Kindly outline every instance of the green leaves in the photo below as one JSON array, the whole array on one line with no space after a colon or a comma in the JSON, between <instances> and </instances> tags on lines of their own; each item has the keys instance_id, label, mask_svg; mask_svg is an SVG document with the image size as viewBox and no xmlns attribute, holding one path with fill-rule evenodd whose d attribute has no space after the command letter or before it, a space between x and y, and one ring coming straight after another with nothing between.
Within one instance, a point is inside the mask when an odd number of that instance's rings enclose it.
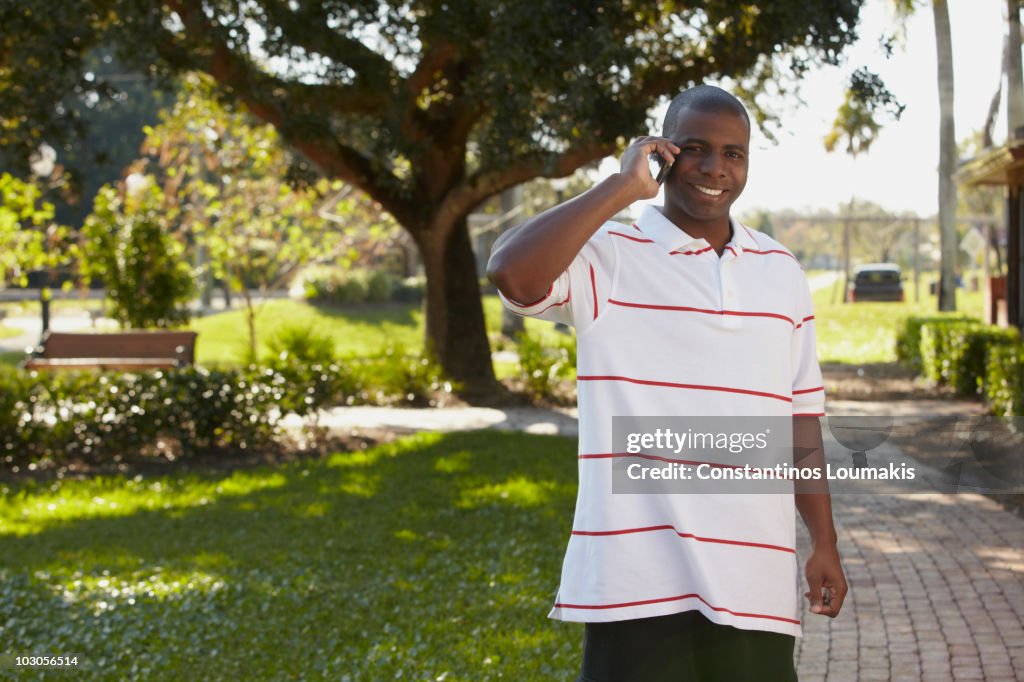
<instances>
[{"instance_id":1,"label":"green leaves","mask_svg":"<svg viewBox=\"0 0 1024 682\"><path fill-rule=\"evenodd\" d=\"M111 306L110 315L126 328L171 328L187 323L190 315L187 305L195 293L193 273L185 257L185 237L178 224L179 211L167 202L167 197L151 176L134 176L139 187L127 187L122 193L110 186L102 188L96 198L93 212L84 225L78 250L81 272L86 280L97 279L103 281Z\"/></svg>"},{"instance_id":2,"label":"green leaves","mask_svg":"<svg viewBox=\"0 0 1024 682\"><path fill-rule=\"evenodd\" d=\"M67 234L66 229L53 223L54 209L52 204L42 201L42 193L38 186L21 180L4 172L0 177L0 288L9 283L26 284L28 271L57 266L64 258L63 242Z\"/></svg>"}]
</instances>

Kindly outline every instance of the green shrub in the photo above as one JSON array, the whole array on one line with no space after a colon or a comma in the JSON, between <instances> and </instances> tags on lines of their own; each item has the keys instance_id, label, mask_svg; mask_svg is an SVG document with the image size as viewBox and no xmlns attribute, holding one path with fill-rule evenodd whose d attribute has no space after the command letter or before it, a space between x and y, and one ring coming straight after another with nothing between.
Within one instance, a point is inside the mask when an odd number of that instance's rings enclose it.
<instances>
[{"instance_id":1,"label":"green shrub","mask_svg":"<svg viewBox=\"0 0 1024 682\"><path fill-rule=\"evenodd\" d=\"M426 285L424 277L410 277L398 282L393 293L393 300L397 302L414 303L419 303L425 296Z\"/></svg>"},{"instance_id":2,"label":"green shrub","mask_svg":"<svg viewBox=\"0 0 1024 682\"><path fill-rule=\"evenodd\" d=\"M163 191L151 177L147 176L148 184L134 195L124 198L112 187L104 186L96 196L94 209L81 230L80 268L87 281L98 279L104 283L110 304L109 313L123 326L133 328L174 327L188 323L190 315L187 305L195 292L195 278L185 252L186 246L182 237L176 234L179 218L177 209L169 208Z\"/></svg>"},{"instance_id":3,"label":"green shrub","mask_svg":"<svg viewBox=\"0 0 1024 682\"><path fill-rule=\"evenodd\" d=\"M988 325L953 326L948 333L949 381L960 395L976 395L982 393L986 374L987 356L995 347L1019 344L1020 336L1017 328L1004 328Z\"/></svg>"},{"instance_id":4,"label":"green shrub","mask_svg":"<svg viewBox=\"0 0 1024 682\"><path fill-rule=\"evenodd\" d=\"M288 325L279 329L276 333L267 340L266 344L270 352L268 360L269 364L282 360L296 361L309 364L331 364L335 359L335 343L332 336L317 331L312 326L308 325Z\"/></svg>"},{"instance_id":5,"label":"green shrub","mask_svg":"<svg viewBox=\"0 0 1024 682\"><path fill-rule=\"evenodd\" d=\"M957 318L941 318L928 321L922 324L920 330L921 338L920 345L923 374L929 379L939 384L952 384L956 381L954 357L961 350L954 339L961 339L965 330L982 325L978 320Z\"/></svg>"},{"instance_id":6,"label":"green shrub","mask_svg":"<svg viewBox=\"0 0 1024 682\"><path fill-rule=\"evenodd\" d=\"M0 373L0 450L5 464L18 466L41 460L60 462L75 458L97 461L130 455L167 451L183 456L229 448L235 450L271 446L279 434L277 422L288 410L305 417L340 400L347 376L338 367L295 363L287 366L218 371L196 368L138 374L114 372L27 373L5 367Z\"/></svg>"},{"instance_id":7,"label":"green shrub","mask_svg":"<svg viewBox=\"0 0 1024 682\"><path fill-rule=\"evenodd\" d=\"M517 335L520 376L529 395L535 399L552 400L556 398L556 390L561 380L570 377L576 365L576 348L574 340L568 339L551 348L544 346L540 340L524 332Z\"/></svg>"},{"instance_id":8,"label":"green shrub","mask_svg":"<svg viewBox=\"0 0 1024 682\"><path fill-rule=\"evenodd\" d=\"M403 403L422 406L430 404L432 396L438 391L443 390L447 392L454 390L451 382L446 382L437 361L430 354L418 355L408 355L401 344L388 344L379 356L364 359L354 367L355 374L361 379L362 393L347 400L348 404L368 403L373 404L390 404Z\"/></svg>"},{"instance_id":9,"label":"green shrub","mask_svg":"<svg viewBox=\"0 0 1024 682\"><path fill-rule=\"evenodd\" d=\"M902 327L897 333L896 340L896 355L899 362L919 373L923 371L923 364L921 343L922 335L922 326L928 323L955 320L969 320L974 319L961 315L950 315L911 316L904 320Z\"/></svg>"},{"instance_id":10,"label":"green shrub","mask_svg":"<svg viewBox=\"0 0 1024 682\"><path fill-rule=\"evenodd\" d=\"M399 296L411 298L416 295L414 285L405 286L395 275L383 270L344 270L335 268L317 270L307 277L304 284L305 297L312 302L337 305L351 305L369 303L377 303L398 300Z\"/></svg>"},{"instance_id":11,"label":"green shrub","mask_svg":"<svg viewBox=\"0 0 1024 682\"><path fill-rule=\"evenodd\" d=\"M984 383L984 393L993 414L1000 416L1024 416L1024 344L1010 344L993 346L987 355L986 372Z\"/></svg>"},{"instance_id":12,"label":"green shrub","mask_svg":"<svg viewBox=\"0 0 1024 682\"><path fill-rule=\"evenodd\" d=\"M366 285L367 291L366 298L366 302L373 303L387 302L393 299L393 294L399 284L398 278L388 272L381 270L373 270L366 277Z\"/></svg>"}]
</instances>

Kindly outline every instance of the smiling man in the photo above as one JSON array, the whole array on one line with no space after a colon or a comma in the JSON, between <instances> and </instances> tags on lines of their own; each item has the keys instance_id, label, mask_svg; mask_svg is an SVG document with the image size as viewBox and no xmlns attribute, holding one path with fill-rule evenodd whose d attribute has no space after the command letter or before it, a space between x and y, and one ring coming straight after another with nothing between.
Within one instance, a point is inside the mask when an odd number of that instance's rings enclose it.
<instances>
[{"instance_id":1,"label":"smiling man","mask_svg":"<svg viewBox=\"0 0 1024 682\"><path fill-rule=\"evenodd\" d=\"M802 270L790 252L770 238L731 219L730 209L747 182L750 122L742 103L722 89L702 85L680 93L669 106L662 137L641 137L624 151L619 172L580 196L541 214L497 240L487 270L513 312L575 325L577 331L580 428L578 505L551 618L586 623L581 682L656 682L660 680L794 680L793 639L801 633L794 523L797 508L808 528L814 546L804 568L811 613L835 617L848 590L839 560L827 486L802 495L732 495L614 494L611 477L617 458L611 426L614 416L777 417L793 424L794 445L819 466L823 458L818 417L824 414L824 391L816 354L810 294ZM664 207L648 207L632 227L608 221L635 201L654 197L659 190L646 160L655 153L672 165L666 177Z\"/></svg>"}]
</instances>

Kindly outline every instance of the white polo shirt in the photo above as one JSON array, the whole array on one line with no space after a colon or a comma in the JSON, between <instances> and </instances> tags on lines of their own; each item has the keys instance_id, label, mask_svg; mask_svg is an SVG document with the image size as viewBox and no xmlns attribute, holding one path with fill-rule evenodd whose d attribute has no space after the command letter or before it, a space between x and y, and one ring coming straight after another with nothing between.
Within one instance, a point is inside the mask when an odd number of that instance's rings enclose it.
<instances>
[{"instance_id":1,"label":"white polo shirt","mask_svg":"<svg viewBox=\"0 0 1024 682\"><path fill-rule=\"evenodd\" d=\"M552 618L570 621L599 622L643 618L697 609L715 623L800 636L799 570L795 550L795 508L792 495L771 494L727 495L613 494L611 474L616 453L612 444L612 416L779 416L824 414L824 387L817 360L811 297L804 273L793 255L772 238L733 222L733 236L720 258L706 240L691 238L650 205L632 227L608 222L590 240L542 299L524 306L502 298L512 312L575 325L578 339L579 487L576 511Z\"/></svg>"}]
</instances>

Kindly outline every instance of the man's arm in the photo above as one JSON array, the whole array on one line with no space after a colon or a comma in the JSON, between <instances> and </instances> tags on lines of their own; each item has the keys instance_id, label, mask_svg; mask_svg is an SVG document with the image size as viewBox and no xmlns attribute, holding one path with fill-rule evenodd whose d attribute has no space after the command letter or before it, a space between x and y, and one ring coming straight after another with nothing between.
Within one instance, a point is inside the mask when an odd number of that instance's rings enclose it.
<instances>
[{"instance_id":1,"label":"man's arm","mask_svg":"<svg viewBox=\"0 0 1024 682\"><path fill-rule=\"evenodd\" d=\"M805 595L810 602L810 609L812 613L834 617L839 613L848 590L847 582L843 572L837 548L837 535L834 527L828 483L825 477L824 452L820 423L818 417L794 417L793 424L794 450L794 465L798 468L811 468L821 472L819 479L798 480L796 487L796 506L808 530L812 544L812 552L805 565L805 574L809 590Z\"/></svg>"},{"instance_id":2,"label":"man's arm","mask_svg":"<svg viewBox=\"0 0 1024 682\"><path fill-rule=\"evenodd\" d=\"M635 201L656 196L659 186L650 175L647 157L649 153L658 152L671 163L680 149L665 138L645 137L639 139L627 148L622 158L620 171L574 199L554 207L536 216L520 226L503 234L495 243L487 267L488 277L507 298L520 302L534 301L544 296L550 285L569 265L593 234L608 220Z\"/></svg>"}]
</instances>

